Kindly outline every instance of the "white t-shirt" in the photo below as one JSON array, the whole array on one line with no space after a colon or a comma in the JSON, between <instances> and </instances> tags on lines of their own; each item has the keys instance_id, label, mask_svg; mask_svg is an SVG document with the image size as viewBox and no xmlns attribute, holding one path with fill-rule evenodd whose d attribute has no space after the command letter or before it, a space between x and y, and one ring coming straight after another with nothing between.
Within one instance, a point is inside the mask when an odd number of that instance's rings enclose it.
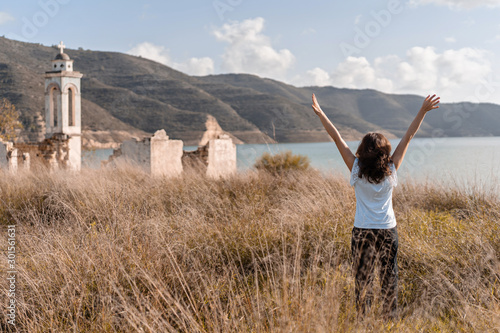
<instances>
[{"instance_id":1,"label":"white t-shirt","mask_svg":"<svg viewBox=\"0 0 500 333\"><path fill-rule=\"evenodd\" d=\"M367 181L365 177L361 178L358 177L359 171L358 158L356 158L353 165L350 181L351 186L354 186L356 198L356 211L354 225L355 227L367 229L389 229L396 226L396 220L393 209L392 200L392 196L393 188L397 186L397 177L396 170L393 163L390 164L391 175L387 177L378 184L374 184Z\"/></svg>"}]
</instances>

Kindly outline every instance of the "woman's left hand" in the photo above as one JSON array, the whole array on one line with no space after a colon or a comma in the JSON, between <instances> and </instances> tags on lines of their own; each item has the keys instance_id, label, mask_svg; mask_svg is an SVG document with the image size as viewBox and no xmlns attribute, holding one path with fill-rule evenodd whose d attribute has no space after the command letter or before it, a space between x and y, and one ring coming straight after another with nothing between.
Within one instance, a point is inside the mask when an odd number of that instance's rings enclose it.
<instances>
[{"instance_id":1,"label":"woman's left hand","mask_svg":"<svg viewBox=\"0 0 500 333\"><path fill-rule=\"evenodd\" d=\"M312 107L316 114L319 115L323 114L323 112L316 98L315 94L312 94L312 100L313 102Z\"/></svg>"},{"instance_id":2,"label":"woman's left hand","mask_svg":"<svg viewBox=\"0 0 500 333\"><path fill-rule=\"evenodd\" d=\"M439 108L438 103L439 105L440 99L440 97L436 97L435 93L434 95L430 96L430 95L427 96L422 105L421 110L427 113L429 111Z\"/></svg>"}]
</instances>

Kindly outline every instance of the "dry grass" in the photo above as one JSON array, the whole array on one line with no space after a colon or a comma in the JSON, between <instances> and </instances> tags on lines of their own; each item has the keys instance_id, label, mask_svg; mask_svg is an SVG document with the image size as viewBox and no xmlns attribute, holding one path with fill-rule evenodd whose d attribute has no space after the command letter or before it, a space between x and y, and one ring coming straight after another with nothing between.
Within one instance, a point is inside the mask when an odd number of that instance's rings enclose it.
<instances>
[{"instance_id":1,"label":"dry grass","mask_svg":"<svg viewBox=\"0 0 500 333\"><path fill-rule=\"evenodd\" d=\"M17 324L19 332L366 332L377 331L404 332L498 332L500 328L500 264L499 201L495 195L422 185L401 184L394 196L400 239L400 301L401 318L397 323L378 320L377 306L364 318L356 319L350 263L350 235L355 209L354 193L345 180L309 172L296 172L276 178L264 173L241 174L227 180L210 180L193 174L180 179L155 179L140 171L131 168L112 171L85 171L80 174L20 174L12 178L5 175L0 179L0 216L2 225L17 223ZM2 282L1 304L7 304L6 283ZM7 236L2 232L0 247L6 249ZM5 310L0 315L2 328L6 326Z\"/></svg>"}]
</instances>

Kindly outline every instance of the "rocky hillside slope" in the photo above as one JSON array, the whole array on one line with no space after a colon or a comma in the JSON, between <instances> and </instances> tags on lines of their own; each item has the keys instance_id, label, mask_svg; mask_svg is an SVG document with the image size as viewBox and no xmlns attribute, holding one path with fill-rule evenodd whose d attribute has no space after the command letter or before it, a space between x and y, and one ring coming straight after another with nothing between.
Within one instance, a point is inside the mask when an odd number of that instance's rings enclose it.
<instances>
[{"instance_id":1,"label":"rocky hillside slope","mask_svg":"<svg viewBox=\"0 0 500 333\"><path fill-rule=\"evenodd\" d=\"M330 140L310 107L311 92L315 92L324 110L348 140L359 139L366 131L382 131L390 137L398 137L403 134L421 104L422 97L411 95L391 95L372 90L355 90L330 87L311 87L299 88L276 81L251 75L239 74L216 75L203 77L192 77L153 61L120 53L80 50L64 50L74 61L75 70L82 72L82 117L84 141L87 146L101 147L113 145L132 137L142 137L163 128L171 138L184 140L187 145L199 144L208 123L214 123L213 117L223 131L229 132L233 137L245 143L282 142L312 142ZM52 47L0 38L0 98L6 97L20 109L25 129L21 139L25 141L36 141L43 131L44 85L44 74L59 49ZM500 106L493 104L473 105L469 103L443 104L440 111L429 115L419 132L419 136L500 136Z\"/></svg>"}]
</instances>

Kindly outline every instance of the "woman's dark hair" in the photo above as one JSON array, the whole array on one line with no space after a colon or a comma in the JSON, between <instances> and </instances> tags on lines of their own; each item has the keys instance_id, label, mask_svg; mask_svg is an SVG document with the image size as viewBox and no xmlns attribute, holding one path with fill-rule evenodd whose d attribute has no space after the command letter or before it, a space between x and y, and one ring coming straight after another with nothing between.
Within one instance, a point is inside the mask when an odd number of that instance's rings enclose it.
<instances>
[{"instance_id":1,"label":"woman's dark hair","mask_svg":"<svg viewBox=\"0 0 500 333\"><path fill-rule=\"evenodd\" d=\"M385 136L379 133L368 133L363 138L357 150L356 155L358 158L359 172L358 177L361 178L365 177L368 182L378 184L387 176L392 174L389 165L392 161L391 156L391 144Z\"/></svg>"}]
</instances>

